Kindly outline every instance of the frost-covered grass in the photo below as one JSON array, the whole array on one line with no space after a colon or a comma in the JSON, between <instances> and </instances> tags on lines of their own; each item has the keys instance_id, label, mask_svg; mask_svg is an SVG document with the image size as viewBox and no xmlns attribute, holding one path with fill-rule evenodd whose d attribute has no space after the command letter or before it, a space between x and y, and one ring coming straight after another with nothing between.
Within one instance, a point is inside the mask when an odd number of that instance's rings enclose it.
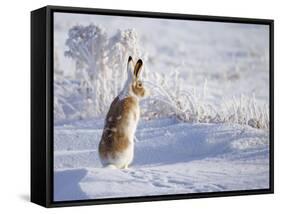
<instances>
[{"instance_id":1,"label":"frost-covered grass","mask_svg":"<svg viewBox=\"0 0 281 214\"><path fill-rule=\"evenodd\" d=\"M215 106L207 102L205 98L207 91L207 81L205 81L201 94L193 90L191 92L183 90L178 90L178 88L173 92L163 86L146 81L146 83L151 87L154 94L147 99L148 106L159 106L149 111L148 115L158 116L169 115L175 115L179 120L187 122L217 123L235 123L250 126L256 128L269 129L269 108L267 104L261 105L257 104L254 94L250 97L247 97L242 94L238 99L234 96L231 100L225 101L224 99L220 106ZM164 104L165 108L162 108ZM149 107L145 108L149 110Z\"/></svg>"}]
</instances>

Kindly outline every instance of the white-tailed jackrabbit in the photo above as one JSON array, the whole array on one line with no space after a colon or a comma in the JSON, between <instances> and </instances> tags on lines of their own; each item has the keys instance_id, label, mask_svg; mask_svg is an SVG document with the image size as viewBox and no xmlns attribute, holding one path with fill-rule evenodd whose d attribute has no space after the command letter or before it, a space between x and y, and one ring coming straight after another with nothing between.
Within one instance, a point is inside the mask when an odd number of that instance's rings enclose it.
<instances>
[{"instance_id":1,"label":"white-tailed jackrabbit","mask_svg":"<svg viewBox=\"0 0 281 214\"><path fill-rule=\"evenodd\" d=\"M122 91L119 94L113 101L108 112L106 117L105 122L103 133L99 145L99 154L100 160L103 166L107 167L118 168L127 168L133 159L134 153L134 137L137 126L139 120L140 114L139 100L146 95L146 91L140 78L140 74L143 64L142 60L140 58L135 65L132 58L133 57L129 57L127 67L127 74L128 76Z\"/></svg>"}]
</instances>

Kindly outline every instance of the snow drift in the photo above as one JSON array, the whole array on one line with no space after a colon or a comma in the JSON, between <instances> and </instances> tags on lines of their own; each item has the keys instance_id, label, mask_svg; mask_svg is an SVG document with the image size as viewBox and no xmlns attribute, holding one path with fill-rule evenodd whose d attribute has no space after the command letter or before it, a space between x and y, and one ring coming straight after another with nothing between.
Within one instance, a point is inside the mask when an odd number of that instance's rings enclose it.
<instances>
[{"instance_id":1,"label":"snow drift","mask_svg":"<svg viewBox=\"0 0 281 214\"><path fill-rule=\"evenodd\" d=\"M71 123L63 126L56 126L55 133L55 160L54 164L55 170L54 176L55 190L54 196L55 200L72 200L151 195L221 191L269 188L269 143L268 133L265 131L239 125L205 124L191 124L179 122L174 119L160 119L141 123L137 131L135 147L135 156L132 166L127 170L106 169L101 167L98 157L98 143L101 136L103 124L103 120Z\"/></svg>"}]
</instances>

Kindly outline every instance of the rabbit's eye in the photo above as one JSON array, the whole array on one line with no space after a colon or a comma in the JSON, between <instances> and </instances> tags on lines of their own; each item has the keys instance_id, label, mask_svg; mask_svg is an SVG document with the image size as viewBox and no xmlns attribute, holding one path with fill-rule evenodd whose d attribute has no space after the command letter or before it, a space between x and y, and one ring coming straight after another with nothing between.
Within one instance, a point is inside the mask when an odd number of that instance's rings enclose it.
<instances>
[{"instance_id":1,"label":"rabbit's eye","mask_svg":"<svg viewBox=\"0 0 281 214\"><path fill-rule=\"evenodd\" d=\"M140 82L138 82L137 85L139 88L142 87L142 83Z\"/></svg>"}]
</instances>

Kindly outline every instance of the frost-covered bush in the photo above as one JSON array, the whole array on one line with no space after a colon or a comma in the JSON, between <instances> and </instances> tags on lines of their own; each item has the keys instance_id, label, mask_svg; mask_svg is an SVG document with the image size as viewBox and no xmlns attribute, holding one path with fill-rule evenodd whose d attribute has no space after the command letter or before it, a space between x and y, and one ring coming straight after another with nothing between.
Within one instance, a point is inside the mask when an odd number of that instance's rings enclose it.
<instances>
[{"instance_id":1,"label":"frost-covered bush","mask_svg":"<svg viewBox=\"0 0 281 214\"><path fill-rule=\"evenodd\" d=\"M76 64L76 73L74 78L79 84L72 90L76 90L79 95L73 96L76 92L68 95L68 97L60 98L55 102L58 103L63 103L64 107L60 107L57 104L55 110L62 117L67 117L62 114L62 108L67 108L68 105L61 100L68 100L68 104L76 103L79 99L80 105L76 107L76 114L70 114L81 119L95 117L102 115L106 113L111 102L118 93L126 77L126 72L123 72L129 55L136 57L145 57L139 52L137 33L132 29L122 31L120 29L116 34L111 37L108 36L104 29L96 25L92 24L87 26L78 25L71 28L68 33L68 38L66 41L67 50L65 52L65 56L74 60Z\"/></svg>"}]
</instances>

